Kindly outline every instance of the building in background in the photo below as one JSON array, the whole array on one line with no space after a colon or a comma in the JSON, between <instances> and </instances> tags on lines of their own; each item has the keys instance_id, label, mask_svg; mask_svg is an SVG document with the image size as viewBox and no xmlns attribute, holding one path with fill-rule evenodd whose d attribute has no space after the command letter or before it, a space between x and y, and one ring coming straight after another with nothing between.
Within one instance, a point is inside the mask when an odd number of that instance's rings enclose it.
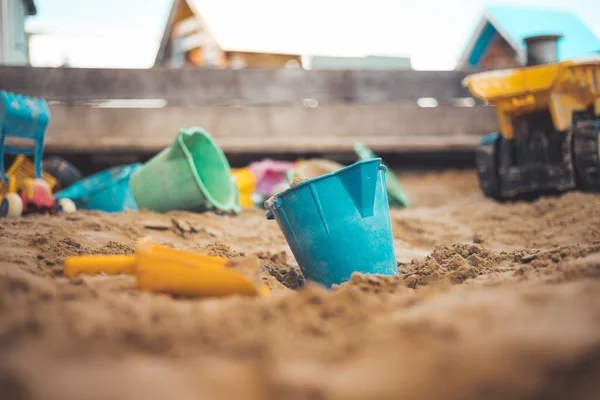
<instances>
[{"instance_id":1,"label":"building in background","mask_svg":"<svg viewBox=\"0 0 600 400\"><path fill-rule=\"evenodd\" d=\"M33 0L0 0L0 64L17 65L27 65L29 62L28 38L25 29L25 20L27 16L36 15L37 11Z\"/></svg>"},{"instance_id":2,"label":"building in background","mask_svg":"<svg viewBox=\"0 0 600 400\"><path fill-rule=\"evenodd\" d=\"M325 10L316 15L305 12L303 16L296 14L297 9L289 7L282 1L280 6L270 7L268 12L252 2L239 3L233 10L214 1L192 0L173 0L171 11L167 21L154 66L182 67L189 66L216 68L233 68L256 67L274 68L289 67L311 67L317 69L410 69L410 59L404 57L380 56L369 55L359 43L364 37L354 25L332 26L332 21Z\"/></svg>"},{"instance_id":3,"label":"building in background","mask_svg":"<svg viewBox=\"0 0 600 400\"><path fill-rule=\"evenodd\" d=\"M517 67L524 65L526 59L524 39L529 36L551 34L563 35L558 44L558 54L559 60L563 60L588 55L595 53L600 53L600 39L575 15L569 12L556 10L549 10L496 5L487 7L481 20L474 34L464 50L457 64L457 69L481 69L485 70Z\"/></svg>"},{"instance_id":4,"label":"building in background","mask_svg":"<svg viewBox=\"0 0 600 400\"><path fill-rule=\"evenodd\" d=\"M190 66L221 68L266 67L277 67L292 66L301 67L301 54L282 48L277 48L276 41L257 38L252 34L257 30L249 29L229 22L225 17L208 19L206 15L201 12L201 2L193 0L174 0L156 58L155 66L173 66L177 67ZM232 30L239 32L239 34L232 34Z\"/></svg>"}]
</instances>

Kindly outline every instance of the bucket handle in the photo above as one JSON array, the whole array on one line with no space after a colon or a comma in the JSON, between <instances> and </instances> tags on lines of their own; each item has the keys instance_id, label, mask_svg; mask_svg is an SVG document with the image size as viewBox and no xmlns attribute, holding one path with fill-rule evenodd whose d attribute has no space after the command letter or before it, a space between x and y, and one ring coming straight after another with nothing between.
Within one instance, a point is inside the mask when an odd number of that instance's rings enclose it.
<instances>
[{"instance_id":1,"label":"bucket handle","mask_svg":"<svg viewBox=\"0 0 600 400\"><path fill-rule=\"evenodd\" d=\"M267 220L274 220L275 218L273 211L273 208L277 207L281 204L281 200L278 198L274 199L272 198L268 198L264 203L265 208L267 208L267 211L265 215Z\"/></svg>"},{"instance_id":2,"label":"bucket handle","mask_svg":"<svg viewBox=\"0 0 600 400\"><path fill-rule=\"evenodd\" d=\"M275 218L273 213L272 210L267 210L266 214L265 215L267 220L274 220Z\"/></svg>"}]
</instances>

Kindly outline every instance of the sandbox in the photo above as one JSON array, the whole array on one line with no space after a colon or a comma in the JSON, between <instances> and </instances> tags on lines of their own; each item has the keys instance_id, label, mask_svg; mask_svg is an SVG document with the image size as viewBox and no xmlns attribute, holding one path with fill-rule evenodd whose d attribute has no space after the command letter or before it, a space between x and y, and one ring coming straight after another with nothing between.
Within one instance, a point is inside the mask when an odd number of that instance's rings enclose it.
<instances>
[{"instance_id":1,"label":"sandbox","mask_svg":"<svg viewBox=\"0 0 600 400\"><path fill-rule=\"evenodd\" d=\"M355 274L349 282L326 289L304 279L278 227L265 219L264 210L243 210L237 217L212 214L131 212L119 215L86 210L57 216L32 216L0 221L0 393L7 399L264 399L353 399L408 398L415 399L600 398L600 297L600 195L573 192L534 201L501 204L482 197L473 172L453 172L403 177L403 183L415 205L391 213L398 277L377 277ZM129 276L62 277L62 261L71 254L132 254L136 240L147 235L162 245L232 258L242 254L260 259L262 279L273 294L268 298L235 296L218 299L185 299L137 291Z\"/></svg>"}]
</instances>

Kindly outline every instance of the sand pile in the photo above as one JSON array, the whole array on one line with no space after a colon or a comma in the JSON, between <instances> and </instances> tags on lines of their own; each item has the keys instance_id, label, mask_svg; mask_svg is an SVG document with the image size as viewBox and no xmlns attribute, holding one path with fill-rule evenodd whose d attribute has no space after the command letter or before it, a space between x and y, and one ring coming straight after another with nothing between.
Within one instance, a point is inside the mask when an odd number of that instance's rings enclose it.
<instances>
[{"instance_id":1,"label":"sand pile","mask_svg":"<svg viewBox=\"0 0 600 400\"><path fill-rule=\"evenodd\" d=\"M600 399L600 321L600 196L575 192L531 202L499 204L481 197L473 173L450 172L401 179L416 206L391 213L400 275L392 278L353 274L351 281L328 290L305 280L275 222L266 220L263 210L246 211L237 217L184 213L157 214L144 212L113 215L92 212L54 217L34 216L0 222L0 391L9 399L166 399L260 399L267 398L320 399L404 398L487 399L525 398L540 399ZM135 241L148 234L158 244L229 258L229 265L270 286L271 298L234 296L222 299L186 299L136 291L134 279L126 276L62 277L62 260L72 254L132 254Z\"/></svg>"}]
</instances>

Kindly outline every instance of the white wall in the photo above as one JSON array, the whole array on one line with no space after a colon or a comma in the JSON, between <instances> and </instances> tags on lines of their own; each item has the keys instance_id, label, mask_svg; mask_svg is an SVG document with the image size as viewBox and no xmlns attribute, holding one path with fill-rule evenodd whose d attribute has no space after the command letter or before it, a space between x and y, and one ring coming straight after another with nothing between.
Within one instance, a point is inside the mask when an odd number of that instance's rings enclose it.
<instances>
[{"instance_id":1,"label":"white wall","mask_svg":"<svg viewBox=\"0 0 600 400\"><path fill-rule=\"evenodd\" d=\"M26 65L28 62L28 53L27 38L25 32L24 23L26 15L26 9L24 0L0 0L0 63L14 65Z\"/></svg>"}]
</instances>

